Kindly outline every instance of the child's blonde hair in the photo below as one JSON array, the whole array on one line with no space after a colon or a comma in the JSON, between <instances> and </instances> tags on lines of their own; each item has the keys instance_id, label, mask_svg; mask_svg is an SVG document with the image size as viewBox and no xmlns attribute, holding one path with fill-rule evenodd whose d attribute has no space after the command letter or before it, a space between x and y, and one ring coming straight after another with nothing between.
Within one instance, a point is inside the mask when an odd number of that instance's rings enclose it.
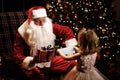
<instances>
[{"instance_id":1,"label":"child's blonde hair","mask_svg":"<svg viewBox=\"0 0 120 80\"><path fill-rule=\"evenodd\" d=\"M97 52L99 49L98 45L99 41L99 39L97 35L94 30L88 29L83 29L79 31L78 36L78 44L79 48L82 52L82 54L91 54Z\"/></svg>"}]
</instances>

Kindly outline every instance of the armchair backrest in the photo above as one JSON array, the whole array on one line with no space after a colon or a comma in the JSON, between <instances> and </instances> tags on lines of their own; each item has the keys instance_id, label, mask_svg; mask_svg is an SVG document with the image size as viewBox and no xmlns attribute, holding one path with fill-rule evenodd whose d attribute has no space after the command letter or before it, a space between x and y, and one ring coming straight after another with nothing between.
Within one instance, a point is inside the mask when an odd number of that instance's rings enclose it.
<instances>
[{"instance_id":1,"label":"armchair backrest","mask_svg":"<svg viewBox=\"0 0 120 80\"><path fill-rule=\"evenodd\" d=\"M0 13L0 54L2 57L9 58L9 57L13 50L13 45L15 37L15 33L17 32L17 28L27 19L27 13L25 12L6 12L4 13Z\"/></svg>"}]
</instances>

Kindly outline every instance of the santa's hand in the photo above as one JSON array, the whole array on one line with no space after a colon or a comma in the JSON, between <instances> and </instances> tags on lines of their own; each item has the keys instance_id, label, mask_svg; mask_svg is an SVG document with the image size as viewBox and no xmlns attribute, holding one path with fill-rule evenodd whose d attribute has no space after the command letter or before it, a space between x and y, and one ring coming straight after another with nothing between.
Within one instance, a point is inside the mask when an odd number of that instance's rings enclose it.
<instances>
[{"instance_id":1,"label":"santa's hand","mask_svg":"<svg viewBox=\"0 0 120 80\"><path fill-rule=\"evenodd\" d=\"M29 70L31 70L33 67L34 69L35 63L34 61L30 61L29 65L27 66L29 66Z\"/></svg>"},{"instance_id":2,"label":"santa's hand","mask_svg":"<svg viewBox=\"0 0 120 80\"><path fill-rule=\"evenodd\" d=\"M23 61L21 65L23 69L30 70L34 68L35 66L35 64L33 60L33 57L29 56L30 57L26 57Z\"/></svg>"}]
</instances>

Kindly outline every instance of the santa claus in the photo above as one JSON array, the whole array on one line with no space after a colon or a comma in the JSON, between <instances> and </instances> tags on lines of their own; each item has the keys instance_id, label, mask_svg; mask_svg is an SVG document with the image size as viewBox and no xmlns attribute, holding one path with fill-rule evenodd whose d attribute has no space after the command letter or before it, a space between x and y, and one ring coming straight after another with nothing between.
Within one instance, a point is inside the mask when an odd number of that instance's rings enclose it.
<instances>
[{"instance_id":1,"label":"santa claus","mask_svg":"<svg viewBox=\"0 0 120 80\"><path fill-rule=\"evenodd\" d=\"M45 8L41 6L37 6L30 8L28 11L28 19L18 28L18 32L16 35L16 37L14 45L14 57L15 61L22 69L28 76L32 76L35 74L32 72L37 72L35 73L40 74L40 69L43 68L50 68L52 71L65 72L69 69L73 67L75 64L75 62L73 61L67 61L63 59L59 56L57 56L55 55L55 51L54 47L55 45L55 41L56 37L64 38L63 39L63 40L66 46L73 46L77 45L77 41L76 40L73 32L68 26L64 26L57 24L53 24L51 19L47 17L47 14Z\"/></svg>"}]
</instances>

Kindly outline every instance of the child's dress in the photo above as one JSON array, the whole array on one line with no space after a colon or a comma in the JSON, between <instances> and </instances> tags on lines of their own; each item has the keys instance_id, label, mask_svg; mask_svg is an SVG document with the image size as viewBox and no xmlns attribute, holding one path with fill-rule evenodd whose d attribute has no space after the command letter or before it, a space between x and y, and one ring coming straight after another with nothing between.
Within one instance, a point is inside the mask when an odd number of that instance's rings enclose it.
<instances>
[{"instance_id":1,"label":"child's dress","mask_svg":"<svg viewBox=\"0 0 120 80\"><path fill-rule=\"evenodd\" d=\"M68 78L64 80L107 80L108 80L101 72L97 70L98 69L94 67L94 65L96 61L96 59L97 53L93 53L95 54L87 55L83 55L79 58L77 63L78 63L76 67L75 67L71 70L72 72L70 75L72 76L69 76L69 79Z\"/></svg>"}]
</instances>

